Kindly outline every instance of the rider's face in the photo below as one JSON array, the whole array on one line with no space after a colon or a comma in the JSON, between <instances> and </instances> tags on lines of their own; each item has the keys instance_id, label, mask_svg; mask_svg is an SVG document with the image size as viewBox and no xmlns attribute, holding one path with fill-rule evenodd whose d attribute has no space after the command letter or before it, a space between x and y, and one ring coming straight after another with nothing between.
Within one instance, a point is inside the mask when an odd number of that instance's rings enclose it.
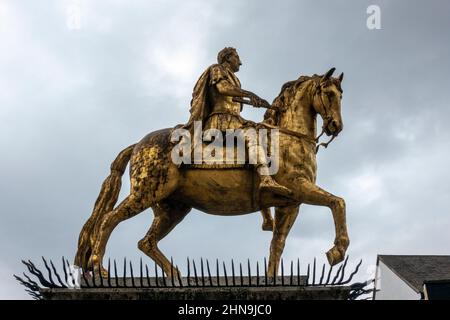
<instances>
[{"instance_id":1,"label":"rider's face","mask_svg":"<svg viewBox=\"0 0 450 320\"><path fill-rule=\"evenodd\" d=\"M240 59L238 54L236 53L234 53L229 56L229 61L228 59L231 68L233 72L238 72L242 63Z\"/></svg>"}]
</instances>

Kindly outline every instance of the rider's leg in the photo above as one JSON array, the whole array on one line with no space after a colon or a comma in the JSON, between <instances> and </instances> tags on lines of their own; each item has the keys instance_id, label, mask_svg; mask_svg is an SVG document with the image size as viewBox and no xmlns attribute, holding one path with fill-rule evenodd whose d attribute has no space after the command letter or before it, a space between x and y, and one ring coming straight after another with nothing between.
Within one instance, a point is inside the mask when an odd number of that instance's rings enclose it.
<instances>
[{"instance_id":1,"label":"rider's leg","mask_svg":"<svg viewBox=\"0 0 450 320\"><path fill-rule=\"evenodd\" d=\"M268 165L268 158L267 158L263 147L256 142L255 139L246 139L247 144L249 153L249 158L256 157L256 170L259 176L261 181L259 187L260 190L266 190L285 196L290 196L292 193L292 191L285 187L277 183L270 175L270 171Z\"/></svg>"}]
</instances>

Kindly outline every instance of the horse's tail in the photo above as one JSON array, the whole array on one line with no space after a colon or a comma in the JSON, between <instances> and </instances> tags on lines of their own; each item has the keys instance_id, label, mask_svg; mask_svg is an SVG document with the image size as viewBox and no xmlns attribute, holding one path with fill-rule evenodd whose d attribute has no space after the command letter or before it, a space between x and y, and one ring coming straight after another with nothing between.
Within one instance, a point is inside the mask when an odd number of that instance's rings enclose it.
<instances>
[{"instance_id":1,"label":"horse's tail","mask_svg":"<svg viewBox=\"0 0 450 320\"><path fill-rule=\"evenodd\" d=\"M78 249L75 257L74 264L83 268L83 270L87 270L89 266L87 265L92 251L92 247L96 238L95 231L97 223L101 222L104 215L112 210L117 202L122 183L121 180L132 154L135 144L133 144L120 152L116 158L112 163L110 167L110 174L103 182L99 195L96 200L94 208L90 217L84 225L79 236Z\"/></svg>"}]
</instances>

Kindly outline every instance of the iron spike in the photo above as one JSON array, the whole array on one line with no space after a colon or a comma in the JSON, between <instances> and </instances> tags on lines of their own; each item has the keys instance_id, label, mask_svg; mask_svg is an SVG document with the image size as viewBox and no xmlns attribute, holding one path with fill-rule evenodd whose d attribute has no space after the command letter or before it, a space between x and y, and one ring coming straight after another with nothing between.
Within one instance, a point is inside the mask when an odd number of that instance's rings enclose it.
<instances>
[{"instance_id":1,"label":"iron spike","mask_svg":"<svg viewBox=\"0 0 450 320\"><path fill-rule=\"evenodd\" d=\"M163 282L163 286L166 288L167 288L166 275L162 267L161 268Z\"/></svg>"},{"instance_id":2,"label":"iron spike","mask_svg":"<svg viewBox=\"0 0 450 320\"><path fill-rule=\"evenodd\" d=\"M45 268L46 268L48 273L49 281L54 289L56 287L58 286L54 283L52 276L52 274L51 270L48 265L47 262L43 256L42 255L42 259L44 263Z\"/></svg>"},{"instance_id":3,"label":"iron spike","mask_svg":"<svg viewBox=\"0 0 450 320\"><path fill-rule=\"evenodd\" d=\"M248 285L250 286L252 285L251 280L251 268L250 261L248 258L248 265L247 263L248 267Z\"/></svg>"},{"instance_id":4,"label":"iron spike","mask_svg":"<svg viewBox=\"0 0 450 320\"><path fill-rule=\"evenodd\" d=\"M177 278L179 283L179 287L183 287L183 285L181 275L179 271L178 266L175 266L177 271Z\"/></svg>"},{"instance_id":5,"label":"iron spike","mask_svg":"<svg viewBox=\"0 0 450 320\"><path fill-rule=\"evenodd\" d=\"M156 287L159 287L159 279L158 270L158 266L156 262L157 261L154 261L155 277L155 283Z\"/></svg>"},{"instance_id":6,"label":"iron spike","mask_svg":"<svg viewBox=\"0 0 450 320\"><path fill-rule=\"evenodd\" d=\"M203 259L201 256L201 271L202 285L204 288L205 284L204 271Z\"/></svg>"},{"instance_id":7,"label":"iron spike","mask_svg":"<svg viewBox=\"0 0 450 320\"><path fill-rule=\"evenodd\" d=\"M234 261L232 258L231 262L232 272L232 280L233 286L236 286L235 277L235 270L234 265Z\"/></svg>"},{"instance_id":8,"label":"iron spike","mask_svg":"<svg viewBox=\"0 0 450 320\"><path fill-rule=\"evenodd\" d=\"M33 285L39 290L39 285L37 283L30 279L28 275L24 273L23 274L24 276L28 281L29 282Z\"/></svg>"},{"instance_id":9,"label":"iron spike","mask_svg":"<svg viewBox=\"0 0 450 320\"><path fill-rule=\"evenodd\" d=\"M117 269L116 259L114 259L113 263L114 267L115 281L115 287L118 287L119 286L118 279L119 279Z\"/></svg>"},{"instance_id":10,"label":"iron spike","mask_svg":"<svg viewBox=\"0 0 450 320\"><path fill-rule=\"evenodd\" d=\"M191 280L190 277L190 264L189 257L187 257L187 285L190 287L191 286L190 281Z\"/></svg>"},{"instance_id":11,"label":"iron spike","mask_svg":"<svg viewBox=\"0 0 450 320\"><path fill-rule=\"evenodd\" d=\"M268 286L268 281L267 266L267 261L265 256L264 259L264 274L265 282L265 286Z\"/></svg>"},{"instance_id":12,"label":"iron spike","mask_svg":"<svg viewBox=\"0 0 450 320\"><path fill-rule=\"evenodd\" d=\"M281 285L284 286L284 260L282 257L281 262Z\"/></svg>"},{"instance_id":13,"label":"iron spike","mask_svg":"<svg viewBox=\"0 0 450 320\"><path fill-rule=\"evenodd\" d=\"M348 284L352 279L354 275L358 272L359 268L360 267L362 263L362 258L356 267L355 270L354 270L346 281L342 282L342 284Z\"/></svg>"},{"instance_id":14,"label":"iron spike","mask_svg":"<svg viewBox=\"0 0 450 320\"><path fill-rule=\"evenodd\" d=\"M349 256L347 254L347 256L344 262L341 275L340 279L338 280L338 284L342 283L345 273L345 268L346 268Z\"/></svg>"},{"instance_id":15,"label":"iron spike","mask_svg":"<svg viewBox=\"0 0 450 320\"><path fill-rule=\"evenodd\" d=\"M146 273L147 287L151 287L150 279L149 274L149 272L147 264L145 266Z\"/></svg>"},{"instance_id":16,"label":"iron spike","mask_svg":"<svg viewBox=\"0 0 450 320\"><path fill-rule=\"evenodd\" d=\"M209 286L212 286L212 278L210 270L209 262L210 261L206 260L207 269L209 281Z\"/></svg>"},{"instance_id":17,"label":"iron spike","mask_svg":"<svg viewBox=\"0 0 450 320\"><path fill-rule=\"evenodd\" d=\"M63 270L66 284L68 285L68 276L67 271L64 260L65 259L63 255L62 258ZM83 271L83 276L84 274L85 270L81 270Z\"/></svg>"},{"instance_id":18,"label":"iron spike","mask_svg":"<svg viewBox=\"0 0 450 320\"><path fill-rule=\"evenodd\" d=\"M127 268L126 263L126 257L124 257L124 266L122 279L123 281L123 287L127 287L126 278L126 272Z\"/></svg>"},{"instance_id":19,"label":"iron spike","mask_svg":"<svg viewBox=\"0 0 450 320\"><path fill-rule=\"evenodd\" d=\"M110 268L111 264L110 263L110 258L108 258L108 275L107 279L108 287L109 287L113 286L111 284L111 274L110 270L111 272Z\"/></svg>"},{"instance_id":20,"label":"iron spike","mask_svg":"<svg viewBox=\"0 0 450 320\"><path fill-rule=\"evenodd\" d=\"M135 288L136 288L135 282L133 269L132 265L132 261L130 259L129 264L130 268L131 278L132 287Z\"/></svg>"},{"instance_id":21,"label":"iron spike","mask_svg":"<svg viewBox=\"0 0 450 320\"><path fill-rule=\"evenodd\" d=\"M50 282L47 281L40 270L36 268L36 267L29 259L27 263L23 261L22 261L27 267L30 273L36 276L41 284L46 287L50 287L49 288L52 286Z\"/></svg>"},{"instance_id":22,"label":"iron spike","mask_svg":"<svg viewBox=\"0 0 450 320\"><path fill-rule=\"evenodd\" d=\"M307 285L309 285L310 271L310 264L308 264L307 271L307 280L306 281Z\"/></svg>"},{"instance_id":23,"label":"iron spike","mask_svg":"<svg viewBox=\"0 0 450 320\"><path fill-rule=\"evenodd\" d=\"M240 286L243 286L244 284L243 278L242 263L239 263L240 269Z\"/></svg>"},{"instance_id":24,"label":"iron spike","mask_svg":"<svg viewBox=\"0 0 450 320\"><path fill-rule=\"evenodd\" d=\"M63 256L63 269L68 270L68 274L66 270L65 274L67 274L66 279L66 280L68 287L75 287L76 283L75 284L74 276L71 270L70 269L70 263ZM30 272L37 277L40 282L44 281L47 283L42 285L45 285L43 286L50 287L50 283L46 281L43 277L41 272L37 269L35 270L26 264ZM29 261L32 265L35 268L34 264L33 264ZM25 263L24 261L21 262ZM70 279L71 281L68 280Z\"/></svg>"},{"instance_id":25,"label":"iron spike","mask_svg":"<svg viewBox=\"0 0 450 320\"><path fill-rule=\"evenodd\" d=\"M342 265L343 267L342 263L338 270L336 274L331 283L332 285L335 284L335 283L339 276L342 269Z\"/></svg>"},{"instance_id":26,"label":"iron spike","mask_svg":"<svg viewBox=\"0 0 450 320\"><path fill-rule=\"evenodd\" d=\"M28 282L20 277L14 274L14 278L27 288L30 288L33 292L35 291L39 291L39 286L35 285L34 285L30 282ZM23 272L24 276L26 276L25 272L24 274Z\"/></svg>"},{"instance_id":27,"label":"iron spike","mask_svg":"<svg viewBox=\"0 0 450 320\"><path fill-rule=\"evenodd\" d=\"M171 267L170 273L171 283L172 287L176 286L174 284L174 270L173 263L173 259L171 256L171 263L170 261Z\"/></svg>"},{"instance_id":28,"label":"iron spike","mask_svg":"<svg viewBox=\"0 0 450 320\"><path fill-rule=\"evenodd\" d=\"M312 283L313 287L315 285L316 269L316 258L314 258L313 265L313 270Z\"/></svg>"},{"instance_id":29,"label":"iron spike","mask_svg":"<svg viewBox=\"0 0 450 320\"><path fill-rule=\"evenodd\" d=\"M140 286L143 287L143 264L142 257L140 257L140 280L139 278L140 282Z\"/></svg>"},{"instance_id":30,"label":"iron spike","mask_svg":"<svg viewBox=\"0 0 450 320\"><path fill-rule=\"evenodd\" d=\"M335 266L331 266L329 270L325 284L325 285L329 285L330 277L331 277L332 271L334 267Z\"/></svg>"},{"instance_id":31,"label":"iron spike","mask_svg":"<svg viewBox=\"0 0 450 320\"><path fill-rule=\"evenodd\" d=\"M260 281L259 280L259 264L257 260L256 265L256 271L257 275L256 273L257 277L256 280L257 284L255 285L259 286Z\"/></svg>"},{"instance_id":32,"label":"iron spike","mask_svg":"<svg viewBox=\"0 0 450 320\"><path fill-rule=\"evenodd\" d=\"M290 270L290 286L294 285L293 284L293 262L291 259Z\"/></svg>"},{"instance_id":33,"label":"iron spike","mask_svg":"<svg viewBox=\"0 0 450 320\"><path fill-rule=\"evenodd\" d=\"M194 258L192 261L193 262L194 274L196 287L199 287L198 278L196 266Z\"/></svg>"},{"instance_id":34,"label":"iron spike","mask_svg":"<svg viewBox=\"0 0 450 320\"><path fill-rule=\"evenodd\" d=\"M323 280L325 273L325 264L323 264L321 275L319 283L319 285L322 285Z\"/></svg>"},{"instance_id":35,"label":"iron spike","mask_svg":"<svg viewBox=\"0 0 450 320\"><path fill-rule=\"evenodd\" d=\"M301 285L301 281L300 266L300 262L298 257L297 262L297 283L299 287Z\"/></svg>"},{"instance_id":36,"label":"iron spike","mask_svg":"<svg viewBox=\"0 0 450 320\"><path fill-rule=\"evenodd\" d=\"M221 285L220 286L219 268L219 263L217 258L216 261L216 274L217 286L220 287Z\"/></svg>"},{"instance_id":37,"label":"iron spike","mask_svg":"<svg viewBox=\"0 0 450 320\"><path fill-rule=\"evenodd\" d=\"M86 277L86 272L85 274L84 270L82 270L82 276L87 287L89 288L91 287L89 281L88 283L88 279Z\"/></svg>"},{"instance_id":38,"label":"iron spike","mask_svg":"<svg viewBox=\"0 0 450 320\"><path fill-rule=\"evenodd\" d=\"M63 288L66 287L64 283L62 282L61 278L58 273L51 259L50 261L49 259L50 263L50 264L52 268L53 272L55 275L59 283Z\"/></svg>"},{"instance_id":39,"label":"iron spike","mask_svg":"<svg viewBox=\"0 0 450 320\"><path fill-rule=\"evenodd\" d=\"M225 284L228 288L228 281L226 269L225 264L225 262L223 262L223 268L225 280Z\"/></svg>"}]
</instances>

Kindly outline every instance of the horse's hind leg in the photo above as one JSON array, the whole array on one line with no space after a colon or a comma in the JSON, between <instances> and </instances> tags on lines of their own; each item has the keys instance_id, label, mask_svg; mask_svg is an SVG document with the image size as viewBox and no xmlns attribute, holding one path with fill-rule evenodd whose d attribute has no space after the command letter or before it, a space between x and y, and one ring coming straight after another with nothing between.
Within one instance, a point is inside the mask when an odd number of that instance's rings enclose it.
<instances>
[{"instance_id":1,"label":"horse's hind leg","mask_svg":"<svg viewBox=\"0 0 450 320\"><path fill-rule=\"evenodd\" d=\"M150 229L142 240L139 241L138 248L141 250L152 259L163 269L167 276L178 273L179 271L173 267L171 263L158 248L158 242L164 238L190 211L192 207L172 201L163 201L152 207L155 216Z\"/></svg>"},{"instance_id":2,"label":"horse's hind leg","mask_svg":"<svg viewBox=\"0 0 450 320\"><path fill-rule=\"evenodd\" d=\"M299 211L299 207L297 204L296 206L278 207L275 208L275 215L273 236L271 241L269 262L268 269L268 276L271 277L276 276L282 253L284 249L285 243L287 236L297 217Z\"/></svg>"},{"instance_id":3,"label":"horse's hind leg","mask_svg":"<svg viewBox=\"0 0 450 320\"><path fill-rule=\"evenodd\" d=\"M265 208L261 209L261 213L263 220L262 226L262 230L267 231L273 231L274 225L273 227L274 222L271 213L271 211L270 206L269 208Z\"/></svg>"},{"instance_id":4,"label":"horse's hind leg","mask_svg":"<svg viewBox=\"0 0 450 320\"><path fill-rule=\"evenodd\" d=\"M148 208L151 204L148 198L144 197L138 197L134 194L131 194L121 202L117 208L107 213L103 218L99 224L96 231L98 236L95 242L90 260L88 264L96 271L100 266L102 273L105 273L102 266L102 262L106 247L106 244L114 228L121 222L135 216Z\"/></svg>"}]
</instances>

